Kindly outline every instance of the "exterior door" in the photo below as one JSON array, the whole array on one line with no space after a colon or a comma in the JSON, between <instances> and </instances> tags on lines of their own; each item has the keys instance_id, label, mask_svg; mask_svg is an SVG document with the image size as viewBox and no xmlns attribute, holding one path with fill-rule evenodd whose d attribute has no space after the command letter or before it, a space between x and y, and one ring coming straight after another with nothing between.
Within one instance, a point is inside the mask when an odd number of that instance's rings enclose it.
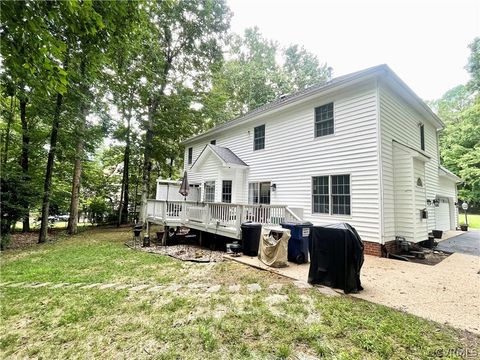
<instances>
[{"instance_id":1,"label":"exterior door","mask_svg":"<svg viewBox=\"0 0 480 360\"><path fill-rule=\"evenodd\" d=\"M259 183L259 203L262 204L270 204L270 189L271 183L269 182L263 182Z\"/></svg>"},{"instance_id":2,"label":"exterior door","mask_svg":"<svg viewBox=\"0 0 480 360\"><path fill-rule=\"evenodd\" d=\"M450 213L450 207L449 202L447 198L439 198L439 206L435 208L436 229L439 230L445 231L450 230L451 226Z\"/></svg>"},{"instance_id":3,"label":"exterior door","mask_svg":"<svg viewBox=\"0 0 480 360\"><path fill-rule=\"evenodd\" d=\"M270 196L271 182L256 182L254 183L249 183L249 189L248 200L249 204L270 204Z\"/></svg>"}]
</instances>

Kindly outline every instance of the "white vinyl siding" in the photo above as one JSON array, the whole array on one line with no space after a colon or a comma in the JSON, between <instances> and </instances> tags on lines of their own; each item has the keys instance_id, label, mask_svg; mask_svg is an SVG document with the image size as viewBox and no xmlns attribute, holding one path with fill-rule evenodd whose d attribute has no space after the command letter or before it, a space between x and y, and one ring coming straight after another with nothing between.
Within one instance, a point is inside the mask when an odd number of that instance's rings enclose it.
<instances>
[{"instance_id":1,"label":"white vinyl siding","mask_svg":"<svg viewBox=\"0 0 480 360\"><path fill-rule=\"evenodd\" d=\"M243 189L232 202L248 202L248 183L261 182L270 182L276 184L276 191L271 192L270 204L285 204L292 208L303 208L303 219L318 225L323 225L346 221L345 215L332 215L316 214L312 212L312 177L316 174L337 175L350 174L351 213L348 217L348 222L356 228L363 240L379 242L380 238L379 220L380 216L379 177L376 113L377 103L375 82L371 80L345 89L316 96L287 108L260 117L247 124L237 126L215 134L217 142L231 150L250 167L244 172ZM328 103L334 103L335 135L315 139L314 132L315 117L313 109ZM253 130L258 125L265 125L269 135L265 137L265 149L261 151L254 151L252 146L254 137ZM211 138L191 142L186 146L193 146L194 160ZM188 173L192 182L205 180L208 171L203 164L200 173ZM236 186L237 176L234 175L234 189L241 189Z\"/></svg>"},{"instance_id":2,"label":"white vinyl siding","mask_svg":"<svg viewBox=\"0 0 480 360\"><path fill-rule=\"evenodd\" d=\"M391 144L392 148L393 158L392 164L394 164L393 169L393 174L392 178L393 182L392 190L394 190L394 200L390 204L394 207L395 219L394 224L388 223L389 226L394 225L393 233L403 237L408 241L414 241L413 210L412 205L414 201L413 186L413 172L412 159L410 153L403 148L395 144Z\"/></svg>"},{"instance_id":3,"label":"white vinyl siding","mask_svg":"<svg viewBox=\"0 0 480 360\"><path fill-rule=\"evenodd\" d=\"M456 183L448 178L441 176L443 177L439 177L439 189L438 193L440 198L448 199L450 225L449 229L455 229L458 225L458 209L455 205L458 199L457 196L457 188ZM436 228L438 228L438 222L436 222ZM439 216L444 216L443 214Z\"/></svg>"},{"instance_id":4,"label":"white vinyl siding","mask_svg":"<svg viewBox=\"0 0 480 360\"><path fill-rule=\"evenodd\" d=\"M379 90L380 117L382 162L383 192L383 214L384 232L383 241L395 240L395 236L410 236L409 230L403 227L402 215L395 212L401 211L395 203L394 181L397 175L394 171L394 158L392 142L393 140L427 155L431 159L425 163L425 174L423 181L426 199L435 199L439 188L438 168L439 164L437 141L437 131L435 127L389 88L386 84L380 83ZM429 232L435 228L435 216L433 207L426 207L428 212L428 218L425 222ZM424 124L425 150L421 150L420 127ZM410 206L414 205L413 198Z\"/></svg>"},{"instance_id":5,"label":"white vinyl siding","mask_svg":"<svg viewBox=\"0 0 480 360\"><path fill-rule=\"evenodd\" d=\"M414 178L410 180L414 182L413 188L415 196L414 205L415 203L414 212L414 221L415 233L414 242L422 241L428 239L427 219L423 219L421 216L421 211L425 209L428 211L428 216L434 216L433 208L428 209L426 203L426 197L425 186L416 186L416 179L420 178L423 179L425 175L425 162L415 159L413 160L414 174Z\"/></svg>"}]
</instances>

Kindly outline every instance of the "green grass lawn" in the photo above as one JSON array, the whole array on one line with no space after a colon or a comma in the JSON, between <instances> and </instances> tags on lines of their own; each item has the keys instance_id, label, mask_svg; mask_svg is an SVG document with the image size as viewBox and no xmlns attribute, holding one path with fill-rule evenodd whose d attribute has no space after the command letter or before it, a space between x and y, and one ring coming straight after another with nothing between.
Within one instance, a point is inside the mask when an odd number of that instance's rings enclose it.
<instances>
[{"instance_id":1,"label":"green grass lawn","mask_svg":"<svg viewBox=\"0 0 480 360\"><path fill-rule=\"evenodd\" d=\"M476 229L480 229L480 214L467 214L468 224L469 224L469 228ZM465 215L461 213L459 215L459 224L464 224L465 222Z\"/></svg>"},{"instance_id":2,"label":"green grass lawn","mask_svg":"<svg viewBox=\"0 0 480 360\"><path fill-rule=\"evenodd\" d=\"M1 282L99 283L160 284L165 286L182 285L178 290L157 292L104 289L1 287L0 346L2 358L78 358L243 359L322 357L340 359L431 359L440 353L453 355L452 349L478 349L479 340L476 336L385 307L346 296L328 297L313 289L298 289L287 279L231 262L212 264L184 263L168 257L130 250L123 243L131 237L130 229L90 229L76 236L24 250L6 251L1 256ZM247 284L261 284L261 291L248 292ZM206 289L219 284L219 291L209 293ZM229 286L240 284L240 291L231 292ZM284 284L281 289L270 289L270 284ZM204 283L207 288L197 288Z\"/></svg>"}]
</instances>

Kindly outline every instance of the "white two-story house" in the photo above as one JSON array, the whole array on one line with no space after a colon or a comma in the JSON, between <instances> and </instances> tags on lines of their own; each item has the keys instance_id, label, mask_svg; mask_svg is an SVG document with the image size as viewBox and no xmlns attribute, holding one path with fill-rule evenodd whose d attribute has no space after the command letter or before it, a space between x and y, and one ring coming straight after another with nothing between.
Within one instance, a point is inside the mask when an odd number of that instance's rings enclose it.
<instances>
[{"instance_id":1,"label":"white two-story house","mask_svg":"<svg viewBox=\"0 0 480 360\"><path fill-rule=\"evenodd\" d=\"M239 237L239 225L242 221L251 220L275 224L288 219L309 221L316 225L346 222L355 227L366 245L366 253L381 255L381 245L389 246L399 236L413 242L426 240L433 229L447 230L456 228L457 183L461 180L440 165L438 132L443 128L442 122L420 98L385 64L333 79L291 95L283 96L275 101L185 141L185 167L192 190L186 203L160 204L164 200L157 194L157 202L149 203L147 213L149 220L166 223L175 218L183 225L211 232L220 231L224 236Z\"/></svg>"}]
</instances>

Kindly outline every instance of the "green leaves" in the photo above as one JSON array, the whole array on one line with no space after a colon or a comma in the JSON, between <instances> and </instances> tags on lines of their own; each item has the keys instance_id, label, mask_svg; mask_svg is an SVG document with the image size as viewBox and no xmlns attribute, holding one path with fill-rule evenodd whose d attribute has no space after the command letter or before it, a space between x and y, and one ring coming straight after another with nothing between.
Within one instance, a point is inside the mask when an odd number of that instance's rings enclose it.
<instances>
[{"instance_id":1,"label":"green leaves","mask_svg":"<svg viewBox=\"0 0 480 360\"><path fill-rule=\"evenodd\" d=\"M434 105L438 108L438 113L447 126L441 134L440 143L440 152L442 163L450 170L457 174L464 180L459 189L459 197L469 202L472 207L478 211L480 204L480 88L480 38L476 38L469 47L472 51L466 67L472 77L467 85L460 85L450 90L439 100Z\"/></svg>"},{"instance_id":2,"label":"green leaves","mask_svg":"<svg viewBox=\"0 0 480 360\"><path fill-rule=\"evenodd\" d=\"M263 37L257 27L246 30L243 36L231 35L228 40L229 47L226 62L215 72L212 89L205 102L206 104L204 112L210 116L210 124L216 124L234 118L274 100L283 94L289 94L329 79L330 70L325 64L321 64L317 57L298 45L292 45L286 48L281 48L279 44Z\"/></svg>"}]
</instances>

